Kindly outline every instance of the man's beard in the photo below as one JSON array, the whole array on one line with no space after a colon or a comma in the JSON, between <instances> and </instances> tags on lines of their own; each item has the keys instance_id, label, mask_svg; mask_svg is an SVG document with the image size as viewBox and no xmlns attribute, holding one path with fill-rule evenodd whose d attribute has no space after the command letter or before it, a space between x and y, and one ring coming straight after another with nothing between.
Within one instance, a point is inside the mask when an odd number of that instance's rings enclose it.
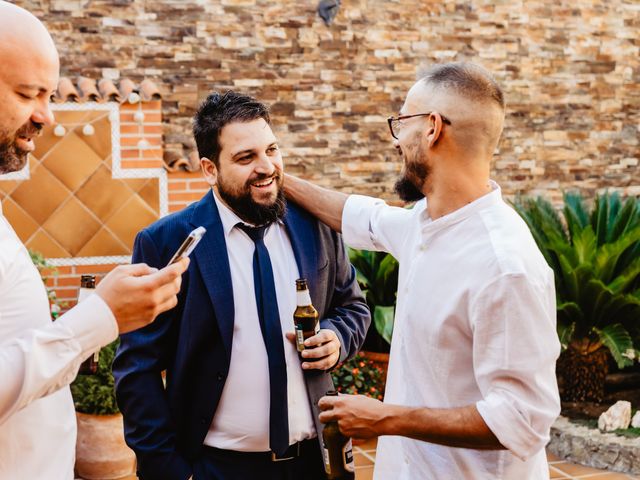
<instances>
[{"instance_id":1,"label":"man's beard","mask_svg":"<svg viewBox=\"0 0 640 480\"><path fill-rule=\"evenodd\" d=\"M426 158L423 153L421 145L417 143L415 151L416 151L413 161L408 160L405 154L405 166L400 178L395 182L394 189L400 199L406 202L414 202L422 199L424 196L422 189L430 173L430 169L424 162Z\"/></svg>"},{"instance_id":2,"label":"man's beard","mask_svg":"<svg viewBox=\"0 0 640 480\"><path fill-rule=\"evenodd\" d=\"M284 193L281 187L282 181L282 176L276 172L274 179L278 187L278 192L275 201L270 205L264 205L254 201L251 195L251 184L257 181L266 180L272 176L263 175L246 182L242 190L239 194L226 188L222 177L218 175L218 192L224 201L243 221L256 226L260 226L272 223L284 217L286 210L286 203Z\"/></svg>"},{"instance_id":3,"label":"man's beard","mask_svg":"<svg viewBox=\"0 0 640 480\"><path fill-rule=\"evenodd\" d=\"M29 152L22 150L17 143L17 139L22 136L31 137L37 136L42 127L30 121L24 125L14 134L13 138L6 132L0 132L0 174L3 174L18 171L23 169L27 162Z\"/></svg>"}]
</instances>

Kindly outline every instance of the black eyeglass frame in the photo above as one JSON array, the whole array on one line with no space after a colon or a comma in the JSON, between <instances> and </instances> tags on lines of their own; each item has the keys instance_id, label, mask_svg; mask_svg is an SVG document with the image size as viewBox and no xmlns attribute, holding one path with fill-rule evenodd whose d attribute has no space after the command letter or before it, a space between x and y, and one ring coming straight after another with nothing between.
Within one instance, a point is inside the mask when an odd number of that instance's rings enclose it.
<instances>
[{"instance_id":1,"label":"black eyeglass frame","mask_svg":"<svg viewBox=\"0 0 640 480\"><path fill-rule=\"evenodd\" d=\"M444 124L452 125L452 122L443 115L437 112L433 111L431 112L423 113L408 115L401 115L396 117L390 116L387 120L390 132L392 137L397 140L398 138L394 131L393 124L395 122L406 119L422 116L428 116L435 113L439 114Z\"/></svg>"}]
</instances>

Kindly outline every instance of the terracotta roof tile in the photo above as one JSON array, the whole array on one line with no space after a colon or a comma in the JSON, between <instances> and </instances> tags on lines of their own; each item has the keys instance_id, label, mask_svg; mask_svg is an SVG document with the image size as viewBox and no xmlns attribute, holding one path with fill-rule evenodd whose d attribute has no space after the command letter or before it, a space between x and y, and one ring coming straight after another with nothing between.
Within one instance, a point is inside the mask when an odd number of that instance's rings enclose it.
<instances>
[{"instance_id":1,"label":"terracotta roof tile","mask_svg":"<svg viewBox=\"0 0 640 480\"><path fill-rule=\"evenodd\" d=\"M182 157L181 155L173 151L165 151L163 157L165 168L170 173L182 171L191 172L196 172L200 170L200 161L198 152L194 150L189 154L187 158Z\"/></svg>"},{"instance_id":2,"label":"terracotta roof tile","mask_svg":"<svg viewBox=\"0 0 640 480\"><path fill-rule=\"evenodd\" d=\"M103 100L116 102L120 102L121 100L120 94L118 89L111 80L107 79L101 79L98 83L98 88Z\"/></svg>"},{"instance_id":3,"label":"terracotta roof tile","mask_svg":"<svg viewBox=\"0 0 640 480\"><path fill-rule=\"evenodd\" d=\"M77 82L77 86L81 93L81 99L84 101L91 101L96 102L100 100L101 96L97 88L95 80L85 77L80 77Z\"/></svg>"},{"instance_id":4,"label":"terracotta roof tile","mask_svg":"<svg viewBox=\"0 0 640 480\"><path fill-rule=\"evenodd\" d=\"M161 99L161 94L156 84L152 81L148 79L144 79L140 85L140 91L143 101L148 101L157 100Z\"/></svg>"},{"instance_id":5,"label":"terracotta roof tile","mask_svg":"<svg viewBox=\"0 0 640 480\"><path fill-rule=\"evenodd\" d=\"M104 78L97 81L94 79L83 77L78 78L75 82L70 77L61 77L59 82L57 91L52 95L51 100L56 103L67 102L115 102L122 103L126 101L133 103L140 101L146 102L161 99L161 94L157 85L151 79L144 79L139 85L130 79L126 78L120 80L118 85L108 79Z\"/></svg>"},{"instance_id":6,"label":"terracotta roof tile","mask_svg":"<svg viewBox=\"0 0 640 480\"><path fill-rule=\"evenodd\" d=\"M65 102L78 102L80 97L80 96L75 86L72 81L68 78L62 77L59 82L57 90L55 95L60 101Z\"/></svg>"}]
</instances>

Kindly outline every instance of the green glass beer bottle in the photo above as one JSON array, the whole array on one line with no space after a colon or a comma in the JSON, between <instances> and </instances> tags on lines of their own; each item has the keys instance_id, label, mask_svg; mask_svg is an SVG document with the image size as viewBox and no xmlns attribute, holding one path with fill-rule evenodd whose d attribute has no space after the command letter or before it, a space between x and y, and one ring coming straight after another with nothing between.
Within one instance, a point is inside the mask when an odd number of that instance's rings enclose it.
<instances>
[{"instance_id":1,"label":"green glass beer bottle","mask_svg":"<svg viewBox=\"0 0 640 480\"><path fill-rule=\"evenodd\" d=\"M94 275L81 275L81 284L78 296L78 304L95 292L96 283L96 279ZM87 375L92 375L97 373L99 360L100 349L97 350L80 365L78 374Z\"/></svg>"},{"instance_id":2,"label":"green glass beer bottle","mask_svg":"<svg viewBox=\"0 0 640 480\"><path fill-rule=\"evenodd\" d=\"M299 354L305 349L304 342L306 339L318 333L319 329L319 316L317 310L313 307L306 278L296 279L296 293L297 307L294 313L294 319L296 339L296 344Z\"/></svg>"},{"instance_id":3,"label":"green glass beer bottle","mask_svg":"<svg viewBox=\"0 0 640 480\"><path fill-rule=\"evenodd\" d=\"M354 458L352 448L352 442L350 438L343 435L339 429L338 422L330 422L325 425L322 433L323 445L323 453L326 473L328 480L355 480L355 471ZM327 396L337 396L338 394L334 389L326 393Z\"/></svg>"}]
</instances>

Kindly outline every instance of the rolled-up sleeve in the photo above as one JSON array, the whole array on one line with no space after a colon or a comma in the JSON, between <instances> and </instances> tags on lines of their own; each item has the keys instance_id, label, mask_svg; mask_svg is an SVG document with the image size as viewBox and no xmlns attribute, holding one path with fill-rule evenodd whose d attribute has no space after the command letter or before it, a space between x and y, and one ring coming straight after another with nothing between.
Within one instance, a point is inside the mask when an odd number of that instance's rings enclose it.
<instances>
[{"instance_id":1,"label":"rolled-up sleeve","mask_svg":"<svg viewBox=\"0 0 640 480\"><path fill-rule=\"evenodd\" d=\"M534 284L523 274L505 274L483 289L472 304L473 358L476 381L484 398L475 405L487 425L502 444L520 459L525 460L544 448L550 437L550 428L560 411L560 402L555 373L555 364L560 351L560 346L556 331L555 296L552 276L546 284Z\"/></svg>"},{"instance_id":2,"label":"rolled-up sleeve","mask_svg":"<svg viewBox=\"0 0 640 480\"><path fill-rule=\"evenodd\" d=\"M410 225L412 211L397 207L388 206L383 200L359 195L351 195L347 200L344 207L342 221L342 232L345 243L354 248L376 251L383 251L391 253L395 258L399 259L406 236L406 232Z\"/></svg>"}]
</instances>

